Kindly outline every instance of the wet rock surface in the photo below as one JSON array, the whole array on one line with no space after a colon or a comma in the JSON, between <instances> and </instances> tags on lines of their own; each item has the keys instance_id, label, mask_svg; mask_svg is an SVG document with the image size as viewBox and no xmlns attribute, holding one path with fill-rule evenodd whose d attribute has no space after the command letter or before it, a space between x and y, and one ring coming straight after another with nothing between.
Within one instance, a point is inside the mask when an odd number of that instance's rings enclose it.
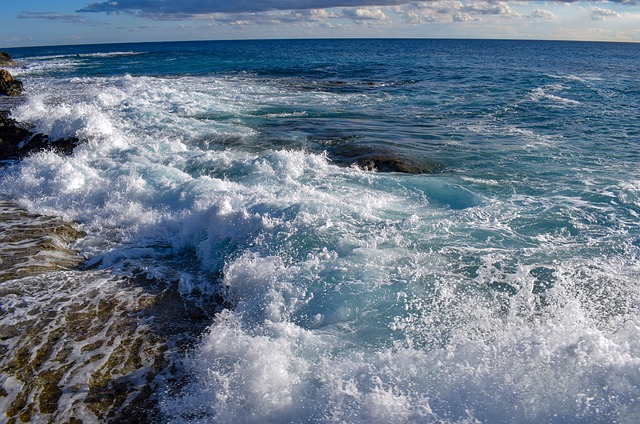
<instances>
[{"instance_id":1,"label":"wet rock surface","mask_svg":"<svg viewBox=\"0 0 640 424\"><path fill-rule=\"evenodd\" d=\"M155 394L175 384L181 376L173 359L179 346L172 334L160 332L151 322L159 307L174 316L186 307L177 294L159 287L143 288L130 280L100 272L67 271L40 275L6 282L0 285L0 349L2 353L0 361L0 409L8 423L35 421L40 422L69 422L140 423L159 422Z\"/></svg>"},{"instance_id":2,"label":"wet rock surface","mask_svg":"<svg viewBox=\"0 0 640 424\"><path fill-rule=\"evenodd\" d=\"M34 152L49 149L61 154L71 154L76 146L80 144L80 140L76 137L61 139L52 139L47 135L33 132L31 125L20 122L10 118L8 111L0 111L0 159L21 158Z\"/></svg>"},{"instance_id":3,"label":"wet rock surface","mask_svg":"<svg viewBox=\"0 0 640 424\"><path fill-rule=\"evenodd\" d=\"M12 202L0 199L0 284L5 281L50 271L75 269L85 260L71 248L72 243L85 234L72 224L58 218L42 216L27 213Z\"/></svg>"},{"instance_id":4,"label":"wet rock surface","mask_svg":"<svg viewBox=\"0 0 640 424\"><path fill-rule=\"evenodd\" d=\"M212 315L191 304L180 296L173 285L115 276L103 271L66 271L13 280L0 285L0 407L8 423L26 422L143 423L163 423L159 410L159 394L178 390L188 377L181 368L180 356L197 341L197 337L211 321Z\"/></svg>"},{"instance_id":5,"label":"wet rock surface","mask_svg":"<svg viewBox=\"0 0 640 424\"><path fill-rule=\"evenodd\" d=\"M59 219L28 214L11 202L5 200L0 202L0 244L2 261L0 268L0 422L12 423L24 422L125 423L159 423L158 394L177 389L188 377L182 372L179 359L196 340L223 305L218 297L196 304L180 296L175 282L164 282L148 279L143 275L125 277L114 275L108 271L77 269L83 259L70 248L70 244L83 234L73 226Z\"/></svg>"}]
</instances>

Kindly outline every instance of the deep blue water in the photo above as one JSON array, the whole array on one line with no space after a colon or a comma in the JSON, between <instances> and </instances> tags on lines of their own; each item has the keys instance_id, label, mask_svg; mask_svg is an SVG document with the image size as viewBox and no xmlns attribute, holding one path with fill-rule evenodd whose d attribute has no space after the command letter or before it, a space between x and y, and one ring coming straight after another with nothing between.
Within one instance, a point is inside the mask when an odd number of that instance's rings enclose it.
<instances>
[{"instance_id":1,"label":"deep blue water","mask_svg":"<svg viewBox=\"0 0 640 424\"><path fill-rule=\"evenodd\" d=\"M177 284L183 296L207 303L220 294L233 307L220 314L183 362L193 380L176 394L158 394L166 420L208 422L480 422L633 423L640 417L640 260L640 44L466 40L281 40L132 44L8 49L19 65L11 71L25 83L26 93L12 115L53 136L77 136L86 142L67 158L46 151L2 169L0 194L13 198L33 212L53 214L78 222L88 234L77 246L92 266L122 274L140 271ZM345 165L352 152L397 156L433 169L429 174L382 173Z\"/></svg>"}]
</instances>

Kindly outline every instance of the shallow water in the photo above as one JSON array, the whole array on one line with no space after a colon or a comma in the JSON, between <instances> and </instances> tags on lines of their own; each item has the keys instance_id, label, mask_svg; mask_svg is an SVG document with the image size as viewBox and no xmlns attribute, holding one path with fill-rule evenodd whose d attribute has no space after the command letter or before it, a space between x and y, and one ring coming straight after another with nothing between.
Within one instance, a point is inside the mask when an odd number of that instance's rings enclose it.
<instances>
[{"instance_id":1,"label":"shallow water","mask_svg":"<svg viewBox=\"0 0 640 424\"><path fill-rule=\"evenodd\" d=\"M86 235L74 244L92 271L45 275L54 282L71 280L79 298L100 279L137 275L175 290L193 311L226 309L214 316L205 312L189 332L201 334L198 342L168 355L190 377L167 392L154 385L156 419L174 422L610 422L633 423L639 418L640 349L638 221L640 210L638 45L628 44L439 40L321 40L147 44L19 49L9 52L20 64L14 73L25 81L26 98L12 110L13 118L30 122L54 138L76 136L85 141L70 157L42 151L2 170L2 192L33 213L54 215L78 223ZM394 155L429 165L432 174L380 173L345 165L344 152L363 151ZM133 306L141 297L139 289L122 293ZM57 411L71 411L69 398L60 398ZM0 286L22 287L26 281L13 280ZM19 345L10 339L4 345L13 350ZM5 312L4 320L21 320Z\"/></svg>"}]
</instances>

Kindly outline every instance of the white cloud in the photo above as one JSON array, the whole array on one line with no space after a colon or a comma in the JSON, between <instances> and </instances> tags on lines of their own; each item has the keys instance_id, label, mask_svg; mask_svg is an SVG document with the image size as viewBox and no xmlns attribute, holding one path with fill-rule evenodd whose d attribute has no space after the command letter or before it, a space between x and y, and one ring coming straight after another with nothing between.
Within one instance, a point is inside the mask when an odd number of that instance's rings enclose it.
<instances>
[{"instance_id":1,"label":"white cloud","mask_svg":"<svg viewBox=\"0 0 640 424\"><path fill-rule=\"evenodd\" d=\"M492 15L507 18L516 18L522 15L513 10L506 2L498 1L480 1L468 3L464 3L460 1L448 1L415 2L390 8L408 24L420 24L428 22L463 22L479 20L483 16L488 16Z\"/></svg>"},{"instance_id":2,"label":"white cloud","mask_svg":"<svg viewBox=\"0 0 640 424\"><path fill-rule=\"evenodd\" d=\"M314 21L332 18L337 18L338 15L329 11L325 9L306 9L302 10L297 10L291 11L291 16L301 19L314 20Z\"/></svg>"},{"instance_id":3,"label":"white cloud","mask_svg":"<svg viewBox=\"0 0 640 424\"><path fill-rule=\"evenodd\" d=\"M543 19L548 19L550 20L559 18L553 12L546 10L538 9L536 9L532 11L527 15L528 18Z\"/></svg>"},{"instance_id":4,"label":"white cloud","mask_svg":"<svg viewBox=\"0 0 640 424\"><path fill-rule=\"evenodd\" d=\"M453 21L456 22L466 22L474 20L468 13L461 13L457 14L454 14L452 18Z\"/></svg>"},{"instance_id":5,"label":"white cloud","mask_svg":"<svg viewBox=\"0 0 640 424\"><path fill-rule=\"evenodd\" d=\"M479 2L469 3L465 6L462 7L462 10L468 13L484 15L496 15L515 16L519 15L511 9L507 3L503 2L493 2Z\"/></svg>"},{"instance_id":6,"label":"white cloud","mask_svg":"<svg viewBox=\"0 0 640 424\"><path fill-rule=\"evenodd\" d=\"M382 11L380 7L367 7L365 8L346 8L342 10L343 16L348 18L359 24L371 23L378 22L386 21L388 18L386 14Z\"/></svg>"},{"instance_id":7,"label":"white cloud","mask_svg":"<svg viewBox=\"0 0 640 424\"><path fill-rule=\"evenodd\" d=\"M143 32L154 31L158 30L158 27L154 25L138 25L140 26L128 27L120 27L117 29L124 31L132 32L134 33L139 32Z\"/></svg>"},{"instance_id":8,"label":"white cloud","mask_svg":"<svg viewBox=\"0 0 640 424\"><path fill-rule=\"evenodd\" d=\"M246 27L254 25L268 26L269 25L287 25L301 27L334 27L329 20L341 18L343 16L324 9L312 9L308 10L301 10L281 11L254 13L217 13L197 16L197 20L207 20L209 26L228 25L238 27Z\"/></svg>"},{"instance_id":9,"label":"white cloud","mask_svg":"<svg viewBox=\"0 0 640 424\"><path fill-rule=\"evenodd\" d=\"M462 21L469 20L470 16L466 13L462 13L463 3L456 1L435 1L431 2L416 2L392 8L394 12L401 16L406 23L415 25L430 22L443 22Z\"/></svg>"},{"instance_id":10,"label":"white cloud","mask_svg":"<svg viewBox=\"0 0 640 424\"><path fill-rule=\"evenodd\" d=\"M99 1L85 7L81 12L103 12L115 14L130 14L155 20L197 20L211 27L229 26L249 31L252 26L261 27L254 32L261 37L270 25L273 31L283 31L286 27L293 33L302 29L310 36L321 34L316 29L328 28L361 31L365 29L388 30L390 35L409 34L422 36L426 32L417 26L432 23L454 23L458 25L432 25L429 34L435 35L453 33L471 37L479 36L496 37L504 36L505 31L512 31L513 38L526 31L529 37L547 37L554 32L562 19L572 19L564 26L588 26L588 20L601 21L627 15L605 8L604 3L635 4L640 0L596 0L599 7L594 7L585 0L555 0L544 5L540 1L526 0L185 0L181 1L157 0L135 0ZM342 31L340 35L351 34Z\"/></svg>"},{"instance_id":11,"label":"white cloud","mask_svg":"<svg viewBox=\"0 0 640 424\"><path fill-rule=\"evenodd\" d=\"M594 20L602 21L607 19L608 18L613 18L622 16L614 10L607 9L603 9L598 7L594 7L592 8L591 9L591 19Z\"/></svg>"}]
</instances>

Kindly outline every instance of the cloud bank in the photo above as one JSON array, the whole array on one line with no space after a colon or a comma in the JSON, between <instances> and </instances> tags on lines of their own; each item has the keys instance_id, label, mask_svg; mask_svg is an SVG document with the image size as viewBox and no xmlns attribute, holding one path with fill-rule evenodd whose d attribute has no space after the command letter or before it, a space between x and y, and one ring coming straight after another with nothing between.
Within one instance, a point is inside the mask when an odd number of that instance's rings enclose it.
<instances>
[{"instance_id":1,"label":"cloud bank","mask_svg":"<svg viewBox=\"0 0 640 424\"><path fill-rule=\"evenodd\" d=\"M373 26L389 21L388 11L394 13L406 24L417 25L429 22L455 22L478 21L489 15L510 19L557 19L551 11L537 9L525 14L517 12L510 5L529 3L541 3L537 0L386 0L117 0L89 3L86 7L77 11L85 13L131 14L156 20L210 19L217 24L239 26L287 23L297 26L309 26L313 24L329 27L336 27L328 20L349 19L355 24ZM591 19L600 21L619 16L616 12L599 8L592 8ZM600 0L601 3L637 4L638 0ZM585 0L551 0L555 3L578 3ZM78 14L70 15L68 19L74 19Z\"/></svg>"},{"instance_id":2,"label":"cloud bank","mask_svg":"<svg viewBox=\"0 0 640 424\"><path fill-rule=\"evenodd\" d=\"M16 17L19 19L45 19L55 21L84 25L104 25L104 23L97 22L86 18L83 16L76 14L62 14L55 12L22 12Z\"/></svg>"},{"instance_id":3,"label":"cloud bank","mask_svg":"<svg viewBox=\"0 0 640 424\"><path fill-rule=\"evenodd\" d=\"M134 13L149 16L182 17L222 13L254 13L287 10L300 10L342 8L359 8L389 6L416 5L438 2L434 0L422 1L400 0L189 0L177 1L155 0L120 0L116 1L93 2L77 12ZM638 0L602 0L606 3L637 4ZM580 2L580 0L557 0L564 3L573 3ZM488 3L499 3L494 1Z\"/></svg>"},{"instance_id":4,"label":"cloud bank","mask_svg":"<svg viewBox=\"0 0 640 424\"><path fill-rule=\"evenodd\" d=\"M105 12L110 13L139 11L143 14L194 15L221 13L251 13L281 10L291 10L322 9L342 7L391 6L408 3L408 0L234 0L196 0L174 1L169 2L162 0L121 0L119 1L109 1L90 4L77 12Z\"/></svg>"}]
</instances>

